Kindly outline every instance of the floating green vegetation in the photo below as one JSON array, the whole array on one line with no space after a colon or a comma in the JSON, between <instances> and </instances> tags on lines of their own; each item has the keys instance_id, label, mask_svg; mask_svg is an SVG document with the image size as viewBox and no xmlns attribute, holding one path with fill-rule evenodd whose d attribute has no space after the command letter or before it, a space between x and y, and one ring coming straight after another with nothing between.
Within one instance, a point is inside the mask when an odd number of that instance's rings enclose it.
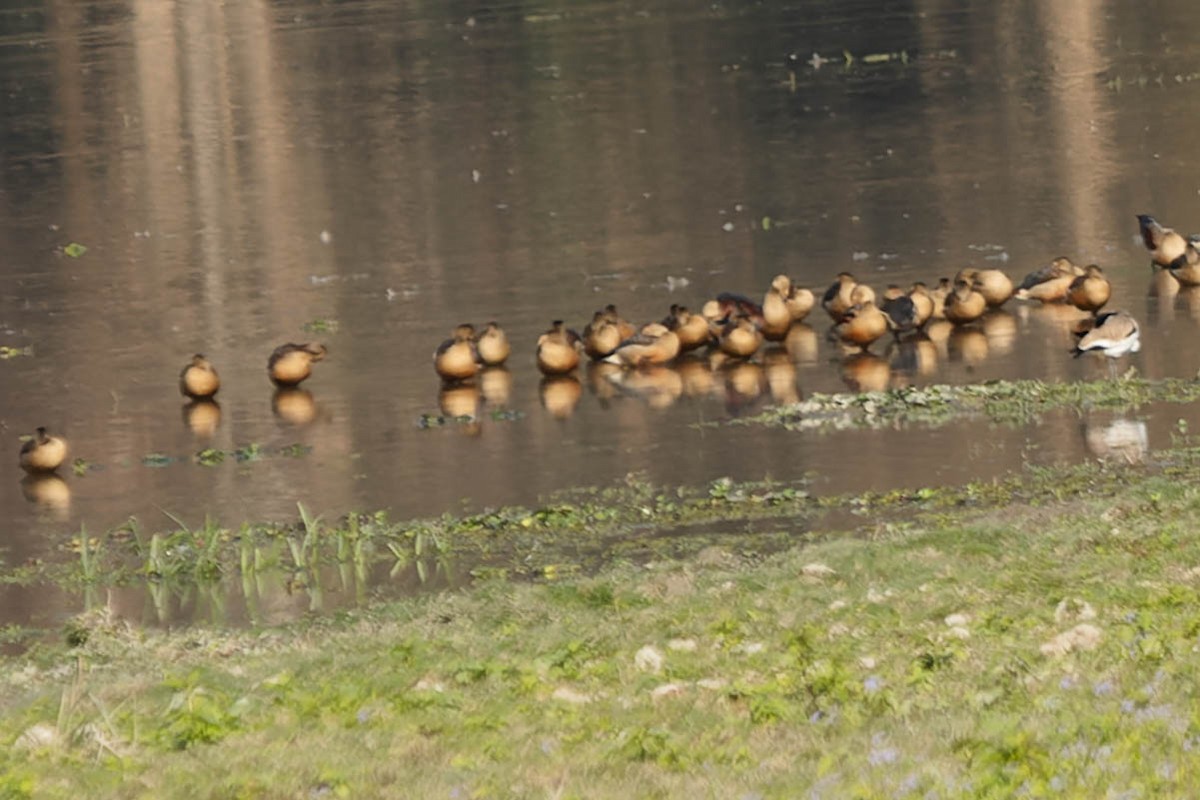
<instances>
[{"instance_id":1,"label":"floating green vegetation","mask_svg":"<svg viewBox=\"0 0 1200 800\"><path fill-rule=\"evenodd\" d=\"M72 463L72 470L73 474L79 477L84 477L91 471L96 470L96 465L81 457L76 457Z\"/></svg>"},{"instance_id":2,"label":"floating green vegetation","mask_svg":"<svg viewBox=\"0 0 1200 800\"><path fill-rule=\"evenodd\" d=\"M496 408L490 410L488 417L493 421L504 422L517 421L525 417L525 413L515 409L510 409Z\"/></svg>"},{"instance_id":3,"label":"floating green vegetation","mask_svg":"<svg viewBox=\"0 0 1200 800\"><path fill-rule=\"evenodd\" d=\"M418 418L416 422L416 427L423 430L433 429L455 425L467 425L476 423L478 421L476 417L469 415L447 415L432 413L422 413Z\"/></svg>"},{"instance_id":4,"label":"floating green vegetation","mask_svg":"<svg viewBox=\"0 0 1200 800\"><path fill-rule=\"evenodd\" d=\"M259 444L253 442L231 451L231 454L238 463L242 463L256 461L262 458L262 451Z\"/></svg>"},{"instance_id":5,"label":"floating green vegetation","mask_svg":"<svg viewBox=\"0 0 1200 800\"><path fill-rule=\"evenodd\" d=\"M220 464L225 460L226 454L224 451L213 448L205 448L194 455L193 460L194 462L203 466L215 466Z\"/></svg>"},{"instance_id":6,"label":"floating green vegetation","mask_svg":"<svg viewBox=\"0 0 1200 800\"><path fill-rule=\"evenodd\" d=\"M339 328L339 323L337 319L318 318L305 323L301 326L303 331L307 333L337 333Z\"/></svg>"},{"instance_id":7,"label":"floating green vegetation","mask_svg":"<svg viewBox=\"0 0 1200 800\"><path fill-rule=\"evenodd\" d=\"M306 456L312 452L312 446L299 443L294 443L280 449L280 455L284 457L293 458L300 458Z\"/></svg>"},{"instance_id":8,"label":"floating green vegetation","mask_svg":"<svg viewBox=\"0 0 1200 800\"><path fill-rule=\"evenodd\" d=\"M0 360L6 360L18 357L28 357L33 356L33 347L27 346L22 348L0 345Z\"/></svg>"},{"instance_id":9,"label":"floating green vegetation","mask_svg":"<svg viewBox=\"0 0 1200 800\"><path fill-rule=\"evenodd\" d=\"M791 430L838 430L852 428L882 428L909 425L941 425L961 418L982 417L996 423L1024 424L1049 411L1068 408L1082 412L1091 409L1131 409L1153 402L1186 403L1200 399L1200 381L1180 379L1149 380L1130 377L1111 381L1048 383L1036 380L994 381L978 384L911 387L880 392L824 394L814 394L800 403L772 408L756 416L733 420L728 424L754 424L784 427Z\"/></svg>"},{"instance_id":10,"label":"floating green vegetation","mask_svg":"<svg viewBox=\"0 0 1200 800\"><path fill-rule=\"evenodd\" d=\"M161 453L150 453L142 457L141 462L144 466L155 468L159 468L167 466L174 462L176 459L168 455Z\"/></svg>"},{"instance_id":11,"label":"floating green vegetation","mask_svg":"<svg viewBox=\"0 0 1200 800\"><path fill-rule=\"evenodd\" d=\"M72 242L62 247L62 252L67 256L73 258L78 258L84 255L88 250L87 246L76 242Z\"/></svg>"}]
</instances>

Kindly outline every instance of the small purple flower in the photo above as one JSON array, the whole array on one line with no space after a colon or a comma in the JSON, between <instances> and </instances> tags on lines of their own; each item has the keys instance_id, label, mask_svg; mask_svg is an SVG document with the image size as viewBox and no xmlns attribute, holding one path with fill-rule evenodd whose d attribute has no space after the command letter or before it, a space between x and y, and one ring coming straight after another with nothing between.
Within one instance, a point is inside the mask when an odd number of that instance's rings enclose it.
<instances>
[{"instance_id":1,"label":"small purple flower","mask_svg":"<svg viewBox=\"0 0 1200 800\"><path fill-rule=\"evenodd\" d=\"M882 679L875 675L871 675L866 678L863 683L864 690L869 694L873 694L881 689L883 685Z\"/></svg>"},{"instance_id":2,"label":"small purple flower","mask_svg":"<svg viewBox=\"0 0 1200 800\"><path fill-rule=\"evenodd\" d=\"M1094 695L1099 697L1110 694L1114 690L1114 686L1111 681L1106 680L1094 685L1093 690Z\"/></svg>"}]
</instances>

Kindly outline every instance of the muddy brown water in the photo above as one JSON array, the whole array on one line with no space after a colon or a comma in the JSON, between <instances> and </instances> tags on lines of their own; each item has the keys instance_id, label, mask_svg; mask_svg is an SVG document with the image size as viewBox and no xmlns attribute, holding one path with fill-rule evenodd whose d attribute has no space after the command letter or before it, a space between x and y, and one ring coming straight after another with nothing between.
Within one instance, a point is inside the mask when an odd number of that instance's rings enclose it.
<instances>
[{"instance_id":1,"label":"muddy brown water","mask_svg":"<svg viewBox=\"0 0 1200 800\"><path fill-rule=\"evenodd\" d=\"M1087 459L1123 437L1163 447L1180 418L1200 428L1197 409L1171 405L1113 419L1056 415L1025 429L966 423L939 428L814 435L748 428L696 427L822 390L1028 377L1066 381L1107 375L1100 358L1071 359L1065 315L1015 302L986 326L955 336L921 364L876 345L877 358L848 361L825 338L825 318L762 364L714 372L701 363L615 382L581 368L575 382L544 384L533 363L533 340L555 318L580 326L608 301L639 322L728 289L758 295L778 271L819 289L846 268L875 285L937 279L967 265L1000 267L1017 277L1061 254L1102 264L1116 288L1113 303L1143 320L1143 351L1131 360L1146 377L1192 376L1200 365L1200 293L1153 280L1133 216L1148 211L1185 230L1200 229L1192 112L1200 95L1200 58L1185 34L1200 24L1200 6L1163 0L1152 15L1116 1L1025 5L922 2L461 4L387 2L194 4L150 1L9 5L0 10L0 345L33 352L0 361L0 432L13 457L0 460L0 544L6 564L47 557L81 524L96 532L136 515L148 529L172 527L163 509L189 522L294 519L297 500L322 513L385 508L398 518L525 503L567 487L609 484L634 471L664 485L811 476L820 493L959 482L1037 463ZM477 407L470 392L441 395L430 353L458 321L501 321L516 347L506 373L491 376L479 423L422 429L421 416ZM95 469L47 487L24 485L15 459L20 437L40 424L62 433ZM299 394L276 398L263 367L277 343L322 340L331 352ZM219 413L189 416L175 382L190 353L205 352L222 373ZM14 622L69 609L72 603L9 590L0 617ZM263 458L202 467L191 456L206 447L231 450L254 444Z\"/></svg>"}]
</instances>

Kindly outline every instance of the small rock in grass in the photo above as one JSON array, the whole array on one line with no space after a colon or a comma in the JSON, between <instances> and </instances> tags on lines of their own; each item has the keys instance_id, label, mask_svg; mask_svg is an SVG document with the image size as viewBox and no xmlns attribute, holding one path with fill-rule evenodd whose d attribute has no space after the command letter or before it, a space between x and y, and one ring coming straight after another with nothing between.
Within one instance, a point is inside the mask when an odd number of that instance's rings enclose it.
<instances>
[{"instance_id":1,"label":"small rock in grass","mask_svg":"<svg viewBox=\"0 0 1200 800\"><path fill-rule=\"evenodd\" d=\"M708 690L717 691L724 689L728 684L727 680L720 678L705 678L697 681L696 685L701 688Z\"/></svg>"},{"instance_id":2,"label":"small rock in grass","mask_svg":"<svg viewBox=\"0 0 1200 800\"><path fill-rule=\"evenodd\" d=\"M634 664L640 671L657 673L662 670L664 663L664 657L657 649L650 645L646 645L636 652L634 659Z\"/></svg>"},{"instance_id":3,"label":"small rock in grass","mask_svg":"<svg viewBox=\"0 0 1200 800\"><path fill-rule=\"evenodd\" d=\"M1085 623L1081 623L1070 630L1060 634L1050 641L1041 645L1040 650L1043 655L1050 657L1061 656L1076 650L1092 650L1097 647L1102 637L1102 631L1095 626Z\"/></svg>"},{"instance_id":4,"label":"small rock in grass","mask_svg":"<svg viewBox=\"0 0 1200 800\"><path fill-rule=\"evenodd\" d=\"M652 699L657 700L668 697L672 697L682 695L684 690L681 685L674 683L669 683L658 686L650 692Z\"/></svg>"},{"instance_id":5,"label":"small rock in grass","mask_svg":"<svg viewBox=\"0 0 1200 800\"><path fill-rule=\"evenodd\" d=\"M808 577L822 578L835 575L836 571L823 563L815 562L804 565L801 569L801 574Z\"/></svg>"},{"instance_id":6,"label":"small rock in grass","mask_svg":"<svg viewBox=\"0 0 1200 800\"><path fill-rule=\"evenodd\" d=\"M552 694L553 699L572 704L579 705L586 704L592 702L593 697L568 687L558 687Z\"/></svg>"},{"instance_id":7,"label":"small rock in grass","mask_svg":"<svg viewBox=\"0 0 1200 800\"><path fill-rule=\"evenodd\" d=\"M970 621L969 615L960 612L948 615L944 620L944 623L949 627L959 627L966 626Z\"/></svg>"},{"instance_id":8,"label":"small rock in grass","mask_svg":"<svg viewBox=\"0 0 1200 800\"><path fill-rule=\"evenodd\" d=\"M868 670L872 670L876 667L877 663L875 658L869 656L865 656L858 659L859 666Z\"/></svg>"},{"instance_id":9,"label":"small rock in grass","mask_svg":"<svg viewBox=\"0 0 1200 800\"><path fill-rule=\"evenodd\" d=\"M951 637L963 640L969 639L971 635L970 631L966 627L960 626L953 626L948 632Z\"/></svg>"},{"instance_id":10,"label":"small rock in grass","mask_svg":"<svg viewBox=\"0 0 1200 800\"><path fill-rule=\"evenodd\" d=\"M693 639L672 639L666 644L670 650L685 652L693 652L697 650L698 646L697 642Z\"/></svg>"},{"instance_id":11,"label":"small rock in grass","mask_svg":"<svg viewBox=\"0 0 1200 800\"><path fill-rule=\"evenodd\" d=\"M24 731L16 740L13 745L15 749L33 751L46 749L57 745L60 737L56 728L50 724L42 722L34 725Z\"/></svg>"},{"instance_id":12,"label":"small rock in grass","mask_svg":"<svg viewBox=\"0 0 1200 800\"><path fill-rule=\"evenodd\" d=\"M1084 621L1095 619L1097 615L1093 606L1086 601L1076 598L1064 598L1055 608L1055 620L1060 624L1070 621Z\"/></svg>"}]
</instances>

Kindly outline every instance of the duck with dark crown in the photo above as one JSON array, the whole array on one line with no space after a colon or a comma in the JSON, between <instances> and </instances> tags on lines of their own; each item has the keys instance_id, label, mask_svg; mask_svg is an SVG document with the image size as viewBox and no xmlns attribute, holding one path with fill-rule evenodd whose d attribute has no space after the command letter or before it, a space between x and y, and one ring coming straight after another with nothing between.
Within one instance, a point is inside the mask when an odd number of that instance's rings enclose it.
<instances>
[{"instance_id":1,"label":"duck with dark crown","mask_svg":"<svg viewBox=\"0 0 1200 800\"><path fill-rule=\"evenodd\" d=\"M189 362L185 365L180 374L179 385L181 393L186 397L196 400L212 398L218 391L220 387L220 380L216 370L203 354L195 354Z\"/></svg>"},{"instance_id":2,"label":"duck with dark crown","mask_svg":"<svg viewBox=\"0 0 1200 800\"><path fill-rule=\"evenodd\" d=\"M68 453L68 447L66 442L62 437L50 435L45 427L38 427L34 436L23 443L19 455L19 463L22 469L29 473L52 473L66 460Z\"/></svg>"}]
</instances>

